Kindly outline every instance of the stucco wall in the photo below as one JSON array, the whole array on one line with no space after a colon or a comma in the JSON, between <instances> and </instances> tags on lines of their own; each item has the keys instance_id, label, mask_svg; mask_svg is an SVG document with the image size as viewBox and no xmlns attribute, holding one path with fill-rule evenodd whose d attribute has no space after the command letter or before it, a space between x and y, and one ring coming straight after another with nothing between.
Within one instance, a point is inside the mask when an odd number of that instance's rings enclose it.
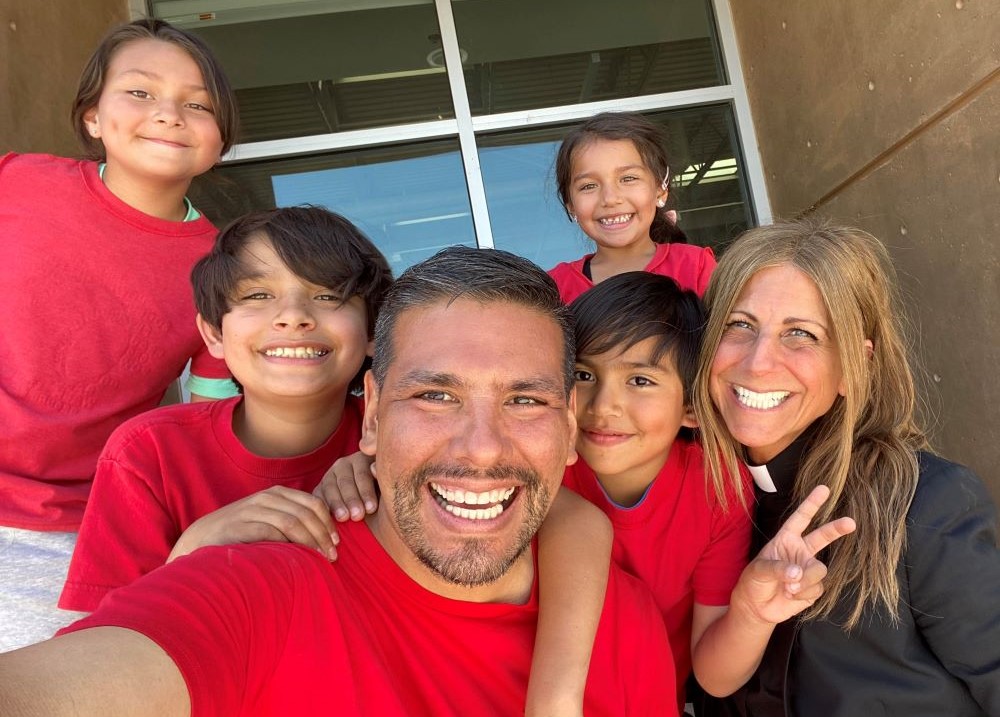
<instances>
[{"instance_id":1,"label":"stucco wall","mask_svg":"<svg viewBox=\"0 0 1000 717\"><path fill-rule=\"evenodd\" d=\"M0 83L0 151L39 152L73 155L79 152L70 128L68 117L81 69L88 56L108 28L129 18L127 0L0 0Z\"/></svg>"},{"instance_id":2,"label":"stucco wall","mask_svg":"<svg viewBox=\"0 0 1000 717\"><path fill-rule=\"evenodd\" d=\"M1000 3L995 0L883 0L877 4L860 0L737 0L731 5L774 216L791 216L810 211L863 227L890 245L908 297L911 318L921 337L918 352L927 375L927 409L935 448L948 457L973 467L988 483L1000 502L1000 188Z\"/></svg>"}]
</instances>

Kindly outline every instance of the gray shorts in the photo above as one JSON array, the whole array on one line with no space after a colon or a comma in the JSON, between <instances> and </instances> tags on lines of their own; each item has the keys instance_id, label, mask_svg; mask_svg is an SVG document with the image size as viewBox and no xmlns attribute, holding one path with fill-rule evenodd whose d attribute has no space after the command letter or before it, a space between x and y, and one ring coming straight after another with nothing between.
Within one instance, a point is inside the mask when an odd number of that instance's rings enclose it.
<instances>
[{"instance_id":1,"label":"gray shorts","mask_svg":"<svg viewBox=\"0 0 1000 717\"><path fill-rule=\"evenodd\" d=\"M77 537L77 533L32 531L0 526L0 653L48 639L58 630L86 614L78 612L61 610L56 605L67 575L68 568Z\"/></svg>"}]
</instances>

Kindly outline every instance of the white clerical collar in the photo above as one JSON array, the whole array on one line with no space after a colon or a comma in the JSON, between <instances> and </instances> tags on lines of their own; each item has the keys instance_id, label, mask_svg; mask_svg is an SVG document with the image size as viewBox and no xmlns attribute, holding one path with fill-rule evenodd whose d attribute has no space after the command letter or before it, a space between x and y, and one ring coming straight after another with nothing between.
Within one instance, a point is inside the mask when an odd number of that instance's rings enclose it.
<instances>
[{"instance_id":1,"label":"white clerical collar","mask_svg":"<svg viewBox=\"0 0 1000 717\"><path fill-rule=\"evenodd\" d=\"M776 493L777 489L771 477L766 464L756 466L752 465L746 465L752 476L757 487L761 490L768 493Z\"/></svg>"}]
</instances>

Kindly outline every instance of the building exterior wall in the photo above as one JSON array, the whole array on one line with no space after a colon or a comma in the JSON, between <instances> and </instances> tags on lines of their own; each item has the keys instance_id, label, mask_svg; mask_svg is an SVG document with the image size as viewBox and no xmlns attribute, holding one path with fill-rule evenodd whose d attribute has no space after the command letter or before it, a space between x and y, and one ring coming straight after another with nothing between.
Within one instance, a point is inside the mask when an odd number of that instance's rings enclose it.
<instances>
[{"instance_id":1,"label":"building exterior wall","mask_svg":"<svg viewBox=\"0 0 1000 717\"><path fill-rule=\"evenodd\" d=\"M46 152L63 155L73 155L79 152L68 118L80 73L87 58L109 27L129 19L129 8L126 0L0 0L0 58L4 58L0 65L0 152Z\"/></svg>"},{"instance_id":2,"label":"building exterior wall","mask_svg":"<svg viewBox=\"0 0 1000 717\"><path fill-rule=\"evenodd\" d=\"M916 352L924 373L925 414L935 450L974 469L985 479L1000 502L1000 279L1000 4L994 0L885 0L876 4L859 0L741 0L731 5L774 216L792 216L811 212L862 227L888 243L900 273L918 343Z\"/></svg>"}]
</instances>

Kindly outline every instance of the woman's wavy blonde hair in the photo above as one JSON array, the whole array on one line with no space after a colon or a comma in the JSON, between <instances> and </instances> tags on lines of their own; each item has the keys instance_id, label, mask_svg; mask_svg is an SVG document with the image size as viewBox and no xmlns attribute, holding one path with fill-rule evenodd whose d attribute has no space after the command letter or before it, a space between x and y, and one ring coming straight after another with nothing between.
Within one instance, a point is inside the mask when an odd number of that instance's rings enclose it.
<instances>
[{"instance_id":1,"label":"woman's wavy blonde hair","mask_svg":"<svg viewBox=\"0 0 1000 717\"><path fill-rule=\"evenodd\" d=\"M849 630L858 624L865 606L882 604L893 619L898 619L899 586L895 571L906 542L905 519L918 479L916 451L926 447L926 439L915 418L915 391L894 269L886 248L873 236L861 230L809 219L783 222L746 231L722 256L705 296L709 315L693 398L705 451L706 471L721 496L727 475L736 480L739 448L710 397L711 367L730 315L745 285L762 269L788 264L810 278L817 286L828 311L846 391L816 423L816 430L805 450L795 482L795 500L800 501L818 484L828 485L832 495L814 519L814 526L843 515L855 518L857 531L830 546L825 559L829 567L824 594L805 614L805 618L830 617L835 605L845 599L850 609L843 626ZM872 350L865 350L865 340L871 340Z\"/></svg>"}]
</instances>

